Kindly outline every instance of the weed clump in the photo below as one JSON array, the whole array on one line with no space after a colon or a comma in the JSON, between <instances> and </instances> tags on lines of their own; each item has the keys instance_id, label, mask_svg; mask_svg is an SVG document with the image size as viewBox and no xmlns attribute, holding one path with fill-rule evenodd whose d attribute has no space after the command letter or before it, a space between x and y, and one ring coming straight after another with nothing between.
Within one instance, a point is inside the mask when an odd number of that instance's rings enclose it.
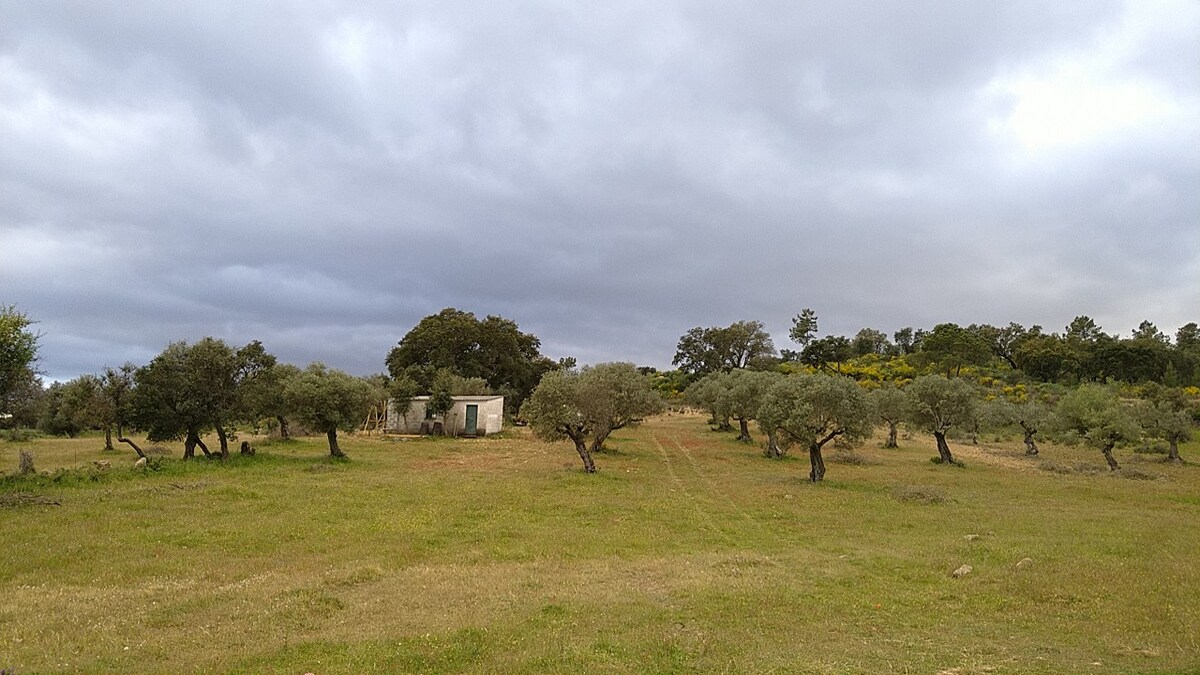
<instances>
[{"instance_id":1,"label":"weed clump","mask_svg":"<svg viewBox=\"0 0 1200 675\"><path fill-rule=\"evenodd\" d=\"M948 464L960 468L966 468L966 464L960 460L956 459L950 462L946 462L943 458L939 456L940 457L932 457L930 460L931 463L940 465L943 464Z\"/></svg>"},{"instance_id":2,"label":"weed clump","mask_svg":"<svg viewBox=\"0 0 1200 675\"><path fill-rule=\"evenodd\" d=\"M1118 470L1111 473L1121 478L1136 480L1158 480L1164 477L1162 475L1141 469L1141 468L1129 466L1125 466Z\"/></svg>"},{"instance_id":3,"label":"weed clump","mask_svg":"<svg viewBox=\"0 0 1200 675\"><path fill-rule=\"evenodd\" d=\"M929 505L944 503L950 501L947 495L939 488L933 486L911 485L893 487L891 494L893 498L900 502L909 502Z\"/></svg>"},{"instance_id":4,"label":"weed clump","mask_svg":"<svg viewBox=\"0 0 1200 675\"><path fill-rule=\"evenodd\" d=\"M839 449L832 454L829 460L833 463L859 466L873 464L872 460L864 455L858 453L852 449L844 450Z\"/></svg>"},{"instance_id":5,"label":"weed clump","mask_svg":"<svg viewBox=\"0 0 1200 675\"><path fill-rule=\"evenodd\" d=\"M21 450L19 453L19 461L18 474L23 476L35 473L34 461L33 458L32 453L26 450Z\"/></svg>"}]
</instances>

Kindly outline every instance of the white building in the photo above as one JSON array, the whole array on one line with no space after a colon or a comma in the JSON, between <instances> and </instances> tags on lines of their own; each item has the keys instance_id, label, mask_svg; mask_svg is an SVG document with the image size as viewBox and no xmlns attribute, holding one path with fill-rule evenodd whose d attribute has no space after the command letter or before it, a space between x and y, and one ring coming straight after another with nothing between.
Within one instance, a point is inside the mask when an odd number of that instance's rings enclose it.
<instances>
[{"instance_id":1,"label":"white building","mask_svg":"<svg viewBox=\"0 0 1200 675\"><path fill-rule=\"evenodd\" d=\"M398 411L389 399L385 432L407 434L433 433L436 423L440 423L445 434L457 436L481 436L501 432L504 407L504 396L484 396L454 396L452 409L441 419L434 419L427 411L428 396L414 397L407 411Z\"/></svg>"}]
</instances>

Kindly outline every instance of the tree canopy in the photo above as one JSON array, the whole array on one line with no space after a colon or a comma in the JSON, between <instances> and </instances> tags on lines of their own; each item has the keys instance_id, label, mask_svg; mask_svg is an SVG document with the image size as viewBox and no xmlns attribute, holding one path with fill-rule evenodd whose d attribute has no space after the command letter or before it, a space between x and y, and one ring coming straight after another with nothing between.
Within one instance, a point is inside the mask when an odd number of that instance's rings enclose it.
<instances>
[{"instance_id":1,"label":"tree canopy","mask_svg":"<svg viewBox=\"0 0 1200 675\"><path fill-rule=\"evenodd\" d=\"M651 387L648 376L639 373L631 363L614 363L574 370L553 371L546 374L521 409L521 417L527 421L537 437L549 441L568 439L572 441L587 473L594 473L596 469L592 454L612 430L620 428L661 409L661 402Z\"/></svg>"},{"instance_id":2,"label":"tree canopy","mask_svg":"<svg viewBox=\"0 0 1200 675\"><path fill-rule=\"evenodd\" d=\"M686 373L698 377L709 373L726 371L747 367L759 359L773 357L775 353L774 344L761 321L738 321L726 327L695 327L687 331L679 340L673 363Z\"/></svg>"},{"instance_id":3,"label":"tree canopy","mask_svg":"<svg viewBox=\"0 0 1200 675\"><path fill-rule=\"evenodd\" d=\"M386 364L392 378L408 377L426 391L430 391L438 370L446 370L465 378L482 378L494 392L506 396L506 404L515 409L530 393L544 374L556 368L558 364L540 353L540 340L533 335L521 332L515 322L499 316L488 316L481 321L472 313L447 307L437 314L426 316L399 341L386 357Z\"/></svg>"},{"instance_id":4,"label":"tree canopy","mask_svg":"<svg viewBox=\"0 0 1200 675\"><path fill-rule=\"evenodd\" d=\"M33 365L37 359L38 345L40 335L30 328L34 322L11 305L0 307L0 413L11 413L16 404L12 396L21 389L21 385L34 377Z\"/></svg>"},{"instance_id":5,"label":"tree canopy","mask_svg":"<svg viewBox=\"0 0 1200 675\"><path fill-rule=\"evenodd\" d=\"M242 409L241 389L245 383L270 369L275 363L274 357L266 353L261 344L255 341L238 350L234 350L222 340L206 337L193 344L182 342L172 343L147 365L137 370L134 377L135 385L130 401L130 420L134 426L147 432L147 437L153 441L184 439L186 459L193 456L197 446L207 455L211 454L201 437L209 428L218 432L221 456L228 456L227 427Z\"/></svg>"},{"instance_id":6,"label":"tree canopy","mask_svg":"<svg viewBox=\"0 0 1200 675\"><path fill-rule=\"evenodd\" d=\"M1110 469L1115 470L1120 468L1112 453L1118 443L1136 441L1140 436L1140 429L1131 407L1122 402L1116 392L1109 386L1093 383L1085 383L1065 394L1058 403L1056 411L1057 424L1063 429L1075 435L1102 452Z\"/></svg>"},{"instance_id":7,"label":"tree canopy","mask_svg":"<svg viewBox=\"0 0 1200 675\"><path fill-rule=\"evenodd\" d=\"M345 454L340 448L337 436L339 430L352 431L361 424L372 403L373 393L371 385L367 382L338 370L327 368L324 364L317 362L309 365L306 369L287 379L284 384L284 397L287 409L296 417L313 429L326 435L331 456L344 458Z\"/></svg>"},{"instance_id":8,"label":"tree canopy","mask_svg":"<svg viewBox=\"0 0 1200 675\"><path fill-rule=\"evenodd\" d=\"M838 436L852 441L864 439L872 430L874 416L869 398L863 389L847 378L830 375L811 375L805 374L780 378L770 386L758 411L758 423L765 432L774 437L782 448L797 443L809 451L811 469L810 480L816 482L824 479L825 471L821 448Z\"/></svg>"},{"instance_id":9,"label":"tree canopy","mask_svg":"<svg viewBox=\"0 0 1200 675\"><path fill-rule=\"evenodd\" d=\"M942 375L925 375L917 378L905 388L912 401L909 420L920 428L934 435L940 460L948 464L955 462L945 437L947 431L952 427L969 425L975 415L978 398L976 388L963 379L946 377Z\"/></svg>"}]
</instances>

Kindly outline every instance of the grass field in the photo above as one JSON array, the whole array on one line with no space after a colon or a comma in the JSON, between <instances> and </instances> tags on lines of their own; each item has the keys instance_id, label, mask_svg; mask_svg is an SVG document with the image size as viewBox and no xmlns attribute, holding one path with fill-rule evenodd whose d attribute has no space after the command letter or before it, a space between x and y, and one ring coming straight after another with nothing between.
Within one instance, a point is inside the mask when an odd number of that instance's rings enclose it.
<instances>
[{"instance_id":1,"label":"grass field","mask_svg":"<svg viewBox=\"0 0 1200 675\"><path fill-rule=\"evenodd\" d=\"M98 439L0 442L0 473L16 471L18 449L32 450L39 471L80 465L77 470L0 480L0 667L16 672L227 673L497 672L1061 673L1200 672L1200 465L1171 466L1126 451L1117 458L1135 470L1121 476L1079 470L1103 465L1099 452L1046 446L1041 459L1023 457L1017 443L951 444L966 468L934 466L932 438L905 439L900 450L882 450L874 441L851 453L827 452L827 481L809 485L807 457L772 462L691 416L669 416L615 434L595 476L584 475L569 444L536 443L523 430L479 440L346 438L349 461L329 460L322 438L262 445L259 456L221 462L163 460L156 470L134 471L132 452L100 452ZM1183 446L1184 459L1200 459L1200 444ZM950 573L964 563L974 571L956 580ZM111 460L108 472L89 468L99 459Z\"/></svg>"}]
</instances>

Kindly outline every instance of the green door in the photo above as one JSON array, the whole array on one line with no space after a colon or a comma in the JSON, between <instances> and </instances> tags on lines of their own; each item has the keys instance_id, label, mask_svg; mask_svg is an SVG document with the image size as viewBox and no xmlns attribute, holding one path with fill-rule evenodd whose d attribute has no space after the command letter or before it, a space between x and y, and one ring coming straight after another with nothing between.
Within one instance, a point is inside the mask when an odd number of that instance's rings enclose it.
<instances>
[{"instance_id":1,"label":"green door","mask_svg":"<svg viewBox=\"0 0 1200 675\"><path fill-rule=\"evenodd\" d=\"M470 436L477 435L478 411L478 405L474 405L468 404L466 407L465 434Z\"/></svg>"}]
</instances>

